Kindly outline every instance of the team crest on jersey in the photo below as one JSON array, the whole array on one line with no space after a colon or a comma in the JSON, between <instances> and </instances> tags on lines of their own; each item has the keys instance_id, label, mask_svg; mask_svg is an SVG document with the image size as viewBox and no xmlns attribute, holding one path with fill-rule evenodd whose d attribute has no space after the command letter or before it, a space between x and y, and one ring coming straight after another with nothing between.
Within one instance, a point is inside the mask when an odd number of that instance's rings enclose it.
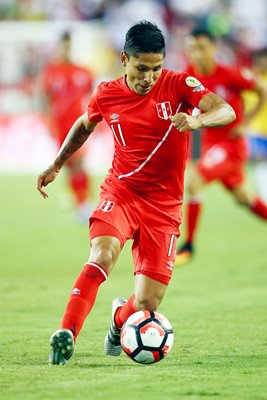
<instances>
[{"instance_id":1,"label":"team crest on jersey","mask_svg":"<svg viewBox=\"0 0 267 400\"><path fill-rule=\"evenodd\" d=\"M101 206L101 210L104 212L111 212L114 207L115 203L116 202L108 201L104 201Z\"/></svg>"},{"instance_id":2,"label":"team crest on jersey","mask_svg":"<svg viewBox=\"0 0 267 400\"><path fill-rule=\"evenodd\" d=\"M156 105L158 116L162 119L167 120L172 114L172 110L171 105L169 101L166 102L158 103Z\"/></svg>"},{"instance_id":3,"label":"team crest on jersey","mask_svg":"<svg viewBox=\"0 0 267 400\"><path fill-rule=\"evenodd\" d=\"M185 79L185 83L190 87L194 87L193 88L197 87L202 86L200 81L194 77L193 76L189 76Z\"/></svg>"}]
</instances>

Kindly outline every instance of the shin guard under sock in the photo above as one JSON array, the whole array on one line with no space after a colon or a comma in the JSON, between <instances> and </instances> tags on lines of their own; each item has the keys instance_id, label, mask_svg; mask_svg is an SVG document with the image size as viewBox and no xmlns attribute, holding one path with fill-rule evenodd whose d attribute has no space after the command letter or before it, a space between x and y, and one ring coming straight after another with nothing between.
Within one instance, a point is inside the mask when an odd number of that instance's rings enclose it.
<instances>
[{"instance_id":1,"label":"shin guard under sock","mask_svg":"<svg viewBox=\"0 0 267 400\"><path fill-rule=\"evenodd\" d=\"M107 273L103 267L99 264L94 262L88 262L78 277L72 289L70 297L62 320L61 327L63 328L70 329L73 333L75 340L79 333L87 316L91 310L94 304L100 284L107 279Z\"/></svg>"}]
</instances>

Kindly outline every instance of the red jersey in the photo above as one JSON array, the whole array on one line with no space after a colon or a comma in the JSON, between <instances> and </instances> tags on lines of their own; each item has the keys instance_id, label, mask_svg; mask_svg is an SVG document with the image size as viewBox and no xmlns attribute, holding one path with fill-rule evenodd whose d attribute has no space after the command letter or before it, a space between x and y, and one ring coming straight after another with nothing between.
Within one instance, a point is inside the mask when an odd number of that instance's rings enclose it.
<instances>
[{"instance_id":1,"label":"red jersey","mask_svg":"<svg viewBox=\"0 0 267 400\"><path fill-rule=\"evenodd\" d=\"M242 137L231 139L231 130L237 125L243 122L244 118L244 113L243 100L240 93L245 90L251 90L255 85L255 81L253 75L233 67L230 67L217 64L214 71L207 75L198 74L196 70L191 66L186 70L191 74L195 76L204 86L224 99L227 103L231 105L236 114L236 119L228 125L217 128L207 128L203 129L202 141L204 146L206 145L210 146L219 142L230 142L232 146L239 147L239 146L243 147L245 139Z\"/></svg>"},{"instance_id":2,"label":"red jersey","mask_svg":"<svg viewBox=\"0 0 267 400\"><path fill-rule=\"evenodd\" d=\"M69 130L74 122L84 111L83 101L85 96L92 90L93 79L91 74L87 69L72 63L52 63L47 66L43 72L42 80L43 88L49 98L52 116L60 141L62 142L65 138Z\"/></svg>"},{"instance_id":3,"label":"red jersey","mask_svg":"<svg viewBox=\"0 0 267 400\"><path fill-rule=\"evenodd\" d=\"M109 82L102 82L96 89L88 106L88 119L93 122L99 122L104 118L109 125L113 134L115 146L112 168L109 173L126 183L131 189L140 194L167 207L181 204L183 199L184 173L188 150L189 132L181 133L173 126L169 118L179 111L191 114L194 107L198 106L199 102L209 91L203 87L194 88L187 79L188 73L177 73L172 71L164 70L156 83L149 93L145 95L140 95L136 93L127 86L125 76Z\"/></svg>"}]
</instances>

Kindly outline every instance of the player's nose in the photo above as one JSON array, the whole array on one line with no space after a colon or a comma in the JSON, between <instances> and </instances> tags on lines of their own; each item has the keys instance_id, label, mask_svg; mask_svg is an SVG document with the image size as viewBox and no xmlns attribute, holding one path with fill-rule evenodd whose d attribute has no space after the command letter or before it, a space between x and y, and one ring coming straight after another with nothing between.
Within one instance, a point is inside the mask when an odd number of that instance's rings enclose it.
<instances>
[{"instance_id":1,"label":"player's nose","mask_svg":"<svg viewBox=\"0 0 267 400\"><path fill-rule=\"evenodd\" d=\"M153 71L147 71L145 74L144 81L147 83L152 83L153 81Z\"/></svg>"}]
</instances>

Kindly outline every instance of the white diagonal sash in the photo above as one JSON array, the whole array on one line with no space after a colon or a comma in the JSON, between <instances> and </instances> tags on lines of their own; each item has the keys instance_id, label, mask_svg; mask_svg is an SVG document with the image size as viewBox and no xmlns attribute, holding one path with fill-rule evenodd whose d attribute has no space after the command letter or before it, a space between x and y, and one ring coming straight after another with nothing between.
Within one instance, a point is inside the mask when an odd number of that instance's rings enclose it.
<instances>
[{"instance_id":1,"label":"white diagonal sash","mask_svg":"<svg viewBox=\"0 0 267 400\"><path fill-rule=\"evenodd\" d=\"M120 179L131 176L139 172L150 160L155 154L167 138L173 126L171 122L168 128L168 129L164 135L161 140L152 151L148 156L137 168L130 172L126 174L119 175L118 178L119 179ZM179 104L175 114L177 114L181 108L182 102L179 103L181 104Z\"/></svg>"}]
</instances>

